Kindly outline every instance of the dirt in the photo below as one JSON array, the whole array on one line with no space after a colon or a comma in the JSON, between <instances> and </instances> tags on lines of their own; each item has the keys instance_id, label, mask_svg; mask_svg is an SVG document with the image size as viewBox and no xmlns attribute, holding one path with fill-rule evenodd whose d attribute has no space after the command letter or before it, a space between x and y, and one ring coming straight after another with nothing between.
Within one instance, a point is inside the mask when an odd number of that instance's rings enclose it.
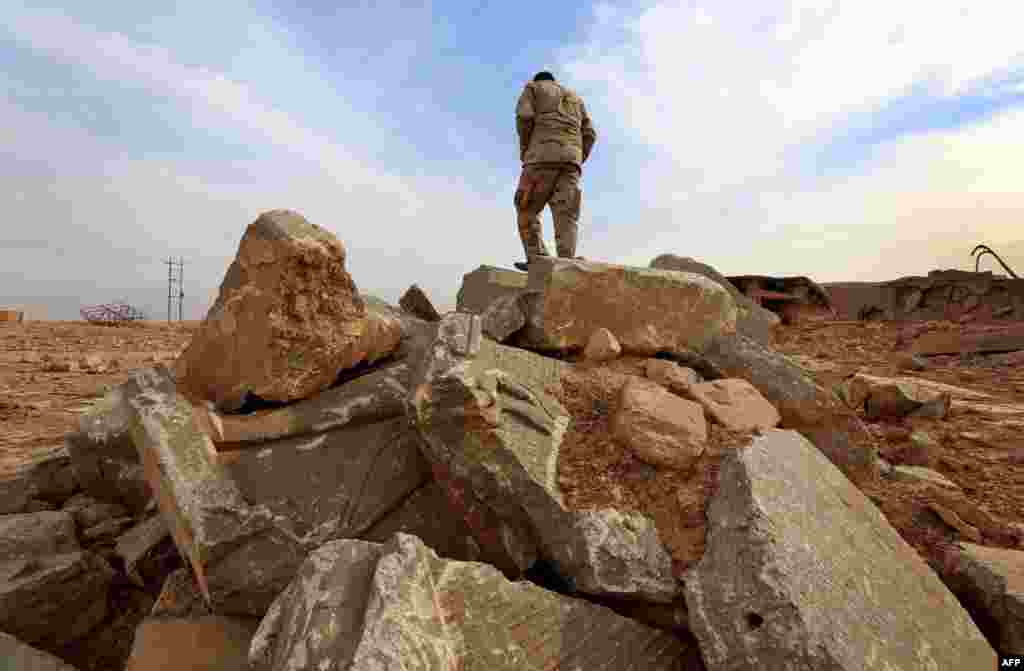
<instances>
[{"instance_id":1,"label":"dirt","mask_svg":"<svg viewBox=\"0 0 1024 671\"><path fill-rule=\"evenodd\" d=\"M0 322L0 468L0 472L10 470L31 452L63 444L64 435L75 428L78 415L115 385L125 381L130 369L162 363L169 364L187 343L197 323L132 322L118 326L98 326L83 322ZM93 355L107 371L93 372L79 364L85 355ZM70 370L60 371L56 363L65 363Z\"/></svg>"}]
</instances>

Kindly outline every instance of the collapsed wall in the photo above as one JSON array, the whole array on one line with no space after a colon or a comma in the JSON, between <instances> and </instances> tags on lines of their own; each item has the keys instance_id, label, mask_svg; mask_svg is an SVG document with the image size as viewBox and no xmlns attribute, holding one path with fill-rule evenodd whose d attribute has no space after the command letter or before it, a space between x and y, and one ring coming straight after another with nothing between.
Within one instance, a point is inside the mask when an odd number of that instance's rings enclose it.
<instances>
[{"instance_id":1,"label":"collapsed wall","mask_svg":"<svg viewBox=\"0 0 1024 671\"><path fill-rule=\"evenodd\" d=\"M976 321L1024 319L1024 279L1013 279L988 272L972 272L956 270L934 270L925 277L909 276L881 283L858 282L827 283L823 285L830 295L838 318L844 320L869 319L892 320L972 320Z\"/></svg>"}]
</instances>

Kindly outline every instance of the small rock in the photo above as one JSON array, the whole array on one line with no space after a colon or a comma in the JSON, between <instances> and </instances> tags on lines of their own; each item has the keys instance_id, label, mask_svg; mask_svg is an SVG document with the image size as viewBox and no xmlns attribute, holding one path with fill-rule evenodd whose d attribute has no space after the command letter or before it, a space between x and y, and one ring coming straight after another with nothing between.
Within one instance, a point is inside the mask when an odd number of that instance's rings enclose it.
<instances>
[{"instance_id":1,"label":"small rock","mask_svg":"<svg viewBox=\"0 0 1024 671\"><path fill-rule=\"evenodd\" d=\"M970 541L976 543L981 543L981 534L977 528L965 522L957 513L941 504L934 502L929 502L928 506L944 523Z\"/></svg>"},{"instance_id":2,"label":"small rock","mask_svg":"<svg viewBox=\"0 0 1024 671\"><path fill-rule=\"evenodd\" d=\"M950 393L943 393L935 397L924 401L920 407L909 414L910 417L936 419L943 419L947 417L951 408L952 401L952 397Z\"/></svg>"},{"instance_id":3,"label":"small rock","mask_svg":"<svg viewBox=\"0 0 1024 671\"><path fill-rule=\"evenodd\" d=\"M715 422L730 430L739 431L774 428L779 424L781 417L776 408L761 395L755 387L745 380L737 378L728 378L703 383L691 386L689 391L692 398L702 405L708 416Z\"/></svg>"},{"instance_id":4,"label":"small rock","mask_svg":"<svg viewBox=\"0 0 1024 671\"><path fill-rule=\"evenodd\" d=\"M615 438L630 449L640 459L655 466L687 470L704 452L707 439L707 428L703 408L697 403L676 396L658 385L634 377L621 388L617 407L612 417L612 430Z\"/></svg>"},{"instance_id":5,"label":"small rock","mask_svg":"<svg viewBox=\"0 0 1024 671\"><path fill-rule=\"evenodd\" d=\"M921 356L907 352L899 352L893 358L895 364L898 370L903 371L909 370L914 371L923 371L929 368L928 362Z\"/></svg>"},{"instance_id":6,"label":"small rock","mask_svg":"<svg viewBox=\"0 0 1024 671\"><path fill-rule=\"evenodd\" d=\"M600 362L608 361L617 358L621 353L621 347L618 341L612 332L605 328L598 328L592 333L584 350L584 358L589 361Z\"/></svg>"},{"instance_id":7,"label":"small rock","mask_svg":"<svg viewBox=\"0 0 1024 671\"><path fill-rule=\"evenodd\" d=\"M399 304L401 308L412 315L429 322L436 322L441 320L441 316L432 303L429 298L417 284L412 284L399 300Z\"/></svg>"},{"instance_id":8,"label":"small rock","mask_svg":"<svg viewBox=\"0 0 1024 671\"><path fill-rule=\"evenodd\" d=\"M866 417L871 420L884 419L901 419L922 406L921 402L912 398L899 384L884 384L876 387L870 391L864 403Z\"/></svg>"},{"instance_id":9,"label":"small rock","mask_svg":"<svg viewBox=\"0 0 1024 671\"><path fill-rule=\"evenodd\" d=\"M703 381L700 375L691 368L681 366L674 361L659 359L648 359L645 363L645 374L647 378L659 384L675 394L686 397L690 387Z\"/></svg>"},{"instance_id":10,"label":"small rock","mask_svg":"<svg viewBox=\"0 0 1024 671\"><path fill-rule=\"evenodd\" d=\"M526 325L527 317L518 294L506 294L498 297L488 306L481 316L483 333L498 342L504 342Z\"/></svg>"},{"instance_id":11,"label":"small rock","mask_svg":"<svg viewBox=\"0 0 1024 671\"><path fill-rule=\"evenodd\" d=\"M923 431L912 431L908 437L910 442L909 446L899 452L900 462L905 465L930 468L934 466L940 446L938 442L929 434Z\"/></svg>"}]
</instances>

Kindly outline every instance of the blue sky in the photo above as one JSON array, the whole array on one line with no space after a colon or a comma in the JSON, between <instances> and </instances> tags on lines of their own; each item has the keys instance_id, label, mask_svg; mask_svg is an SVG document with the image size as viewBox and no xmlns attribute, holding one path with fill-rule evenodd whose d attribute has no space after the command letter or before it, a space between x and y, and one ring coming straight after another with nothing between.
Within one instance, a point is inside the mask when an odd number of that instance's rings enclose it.
<instances>
[{"instance_id":1,"label":"blue sky","mask_svg":"<svg viewBox=\"0 0 1024 671\"><path fill-rule=\"evenodd\" d=\"M187 316L202 317L248 223L266 209L291 208L335 232L348 249L348 267L360 289L394 300L416 281L441 305L451 305L462 275L482 263L507 265L521 256L510 199L519 169L512 111L522 85L538 69L550 69L586 99L600 136L585 175L580 253L591 258L644 265L662 251L697 257L728 273L807 274L821 281L882 280L948 267L974 267L969 248L986 241L1017 267L1024 267L1017 165L1024 140L1024 58L1014 28L1024 16L1009 3L779 2L688 2L572 3L426 2L302 3L228 0L221 2L164 2L156 10L133 3L4 3L0 15L0 167L8 222L0 228L0 302L44 307L49 318L75 318L79 306L123 297L163 317L167 254L186 257Z\"/></svg>"}]
</instances>

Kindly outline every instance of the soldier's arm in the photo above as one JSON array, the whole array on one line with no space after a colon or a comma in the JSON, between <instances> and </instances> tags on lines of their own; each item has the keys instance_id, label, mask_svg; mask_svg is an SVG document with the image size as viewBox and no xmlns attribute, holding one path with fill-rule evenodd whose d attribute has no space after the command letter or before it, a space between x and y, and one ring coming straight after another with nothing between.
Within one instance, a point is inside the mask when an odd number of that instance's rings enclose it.
<instances>
[{"instance_id":1,"label":"soldier's arm","mask_svg":"<svg viewBox=\"0 0 1024 671\"><path fill-rule=\"evenodd\" d=\"M529 143L534 126L535 111L533 101L533 89L528 84L524 89L519 99L516 110L516 128L519 140L520 150L520 160L524 159Z\"/></svg>"},{"instance_id":2,"label":"soldier's arm","mask_svg":"<svg viewBox=\"0 0 1024 671\"><path fill-rule=\"evenodd\" d=\"M582 146L582 162L586 162L597 139L597 135L584 103L581 100L582 120L581 124Z\"/></svg>"}]
</instances>

